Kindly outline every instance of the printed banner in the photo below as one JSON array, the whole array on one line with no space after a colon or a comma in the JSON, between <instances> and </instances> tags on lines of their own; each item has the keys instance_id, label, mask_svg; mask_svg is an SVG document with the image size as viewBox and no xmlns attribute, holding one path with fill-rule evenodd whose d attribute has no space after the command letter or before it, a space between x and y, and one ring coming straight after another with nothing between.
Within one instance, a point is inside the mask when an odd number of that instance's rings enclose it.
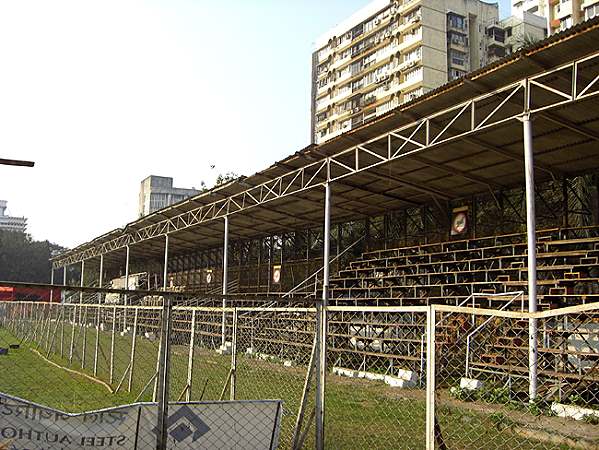
<instances>
[{"instance_id":1,"label":"printed banner","mask_svg":"<svg viewBox=\"0 0 599 450\"><path fill-rule=\"evenodd\" d=\"M131 450L154 448L156 444L157 403L140 403L78 414L65 413L4 394L0 394L0 448L10 450L73 450L78 449ZM168 449L207 449L222 448L277 449L282 406L280 399L259 401L237 401L174 403L170 404L167 422L168 432Z\"/></svg>"}]
</instances>

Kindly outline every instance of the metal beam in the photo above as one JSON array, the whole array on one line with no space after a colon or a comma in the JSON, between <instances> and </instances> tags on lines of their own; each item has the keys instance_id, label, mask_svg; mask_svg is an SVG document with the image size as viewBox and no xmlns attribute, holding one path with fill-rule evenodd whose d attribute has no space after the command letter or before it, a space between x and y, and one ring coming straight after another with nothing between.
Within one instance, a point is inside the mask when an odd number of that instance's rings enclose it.
<instances>
[{"instance_id":1,"label":"metal beam","mask_svg":"<svg viewBox=\"0 0 599 450\"><path fill-rule=\"evenodd\" d=\"M574 132L591 139L599 142L599 133L597 133L571 121L555 114L541 113L540 116L545 119L557 124Z\"/></svg>"},{"instance_id":2,"label":"metal beam","mask_svg":"<svg viewBox=\"0 0 599 450\"><path fill-rule=\"evenodd\" d=\"M35 162L29 161L20 160L8 159L0 158L0 165L20 166L25 167L34 167Z\"/></svg>"}]
</instances>

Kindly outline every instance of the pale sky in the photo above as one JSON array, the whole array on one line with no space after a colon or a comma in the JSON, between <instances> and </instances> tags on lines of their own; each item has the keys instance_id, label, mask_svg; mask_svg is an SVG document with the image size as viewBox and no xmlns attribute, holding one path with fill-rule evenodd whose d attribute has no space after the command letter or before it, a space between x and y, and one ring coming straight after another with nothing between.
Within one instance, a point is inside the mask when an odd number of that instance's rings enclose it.
<instances>
[{"instance_id":1,"label":"pale sky","mask_svg":"<svg viewBox=\"0 0 599 450\"><path fill-rule=\"evenodd\" d=\"M203 179L210 186L219 172L233 171L247 176L309 144L311 55L314 39L364 5L369 0L232 0L96 1L4 0L0 4L0 157L36 161L34 169L0 166L0 199L8 200L9 214L29 217L28 231L38 240L48 239L63 246L75 246L136 219L140 181L150 174L172 176L177 187L198 187ZM509 12L509 0L502 0L502 17Z\"/></svg>"}]
</instances>

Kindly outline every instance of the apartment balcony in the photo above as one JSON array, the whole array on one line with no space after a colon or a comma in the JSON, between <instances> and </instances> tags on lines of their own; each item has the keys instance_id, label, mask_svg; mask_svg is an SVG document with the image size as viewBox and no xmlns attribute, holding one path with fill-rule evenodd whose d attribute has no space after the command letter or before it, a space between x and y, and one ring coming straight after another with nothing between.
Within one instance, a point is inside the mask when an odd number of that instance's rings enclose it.
<instances>
[{"instance_id":1,"label":"apartment balcony","mask_svg":"<svg viewBox=\"0 0 599 450\"><path fill-rule=\"evenodd\" d=\"M403 42L399 44L398 49L401 53L408 51L409 49L418 45L421 44L422 40L422 36L420 35L414 35L414 37L404 38Z\"/></svg>"},{"instance_id":2,"label":"apartment balcony","mask_svg":"<svg viewBox=\"0 0 599 450\"><path fill-rule=\"evenodd\" d=\"M457 60L451 60L448 66L449 69L456 69L464 72L468 72L469 70L469 65L467 61L465 59L462 63L455 61Z\"/></svg>"},{"instance_id":3,"label":"apartment balcony","mask_svg":"<svg viewBox=\"0 0 599 450\"><path fill-rule=\"evenodd\" d=\"M414 88L420 83L422 83L423 79L422 74L421 76L413 78L409 80L406 80L399 84L398 89L400 91L404 91L409 88Z\"/></svg>"},{"instance_id":4,"label":"apartment balcony","mask_svg":"<svg viewBox=\"0 0 599 450\"><path fill-rule=\"evenodd\" d=\"M421 3L421 0L408 0L410 1L405 1L403 4L398 7L398 12L403 15L404 14L412 8L416 6Z\"/></svg>"},{"instance_id":5,"label":"apartment balcony","mask_svg":"<svg viewBox=\"0 0 599 450\"><path fill-rule=\"evenodd\" d=\"M384 114L394 109L399 106L400 103L398 98L395 98L376 107L376 116L379 116Z\"/></svg>"},{"instance_id":6,"label":"apartment balcony","mask_svg":"<svg viewBox=\"0 0 599 450\"><path fill-rule=\"evenodd\" d=\"M317 102L316 107L316 111L319 112L320 112L325 109L332 103L332 99L329 97Z\"/></svg>"},{"instance_id":7,"label":"apartment balcony","mask_svg":"<svg viewBox=\"0 0 599 450\"><path fill-rule=\"evenodd\" d=\"M327 119L327 121L332 121L334 120L339 121L344 119L350 116L352 112L352 110L347 110L339 112L334 111Z\"/></svg>"},{"instance_id":8,"label":"apartment balcony","mask_svg":"<svg viewBox=\"0 0 599 450\"><path fill-rule=\"evenodd\" d=\"M326 51L321 54L318 55L318 64L320 64L326 60L331 54L333 49L329 48Z\"/></svg>"},{"instance_id":9,"label":"apartment balcony","mask_svg":"<svg viewBox=\"0 0 599 450\"><path fill-rule=\"evenodd\" d=\"M402 71L415 67L420 64L422 62L421 58L416 58L411 60L405 61L400 64L399 63L398 69Z\"/></svg>"},{"instance_id":10,"label":"apartment balcony","mask_svg":"<svg viewBox=\"0 0 599 450\"><path fill-rule=\"evenodd\" d=\"M338 103L344 99L350 96L352 93L351 89L348 89L343 91L339 91L331 100L332 103Z\"/></svg>"},{"instance_id":11,"label":"apartment balcony","mask_svg":"<svg viewBox=\"0 0 599 450\"><path fill-rule=\"evenodd\" d=\"M505 41L499 40L492 36L488 36L487 45L489 48L493 47L497 47L504 48L506 45ZM461 51L466 52L466 49Z\"/></svg>"},{"instance_id":12,"label":"apartment balcony","mask_svg":"<svg viewBox=\"0 0 599 450\"><path fill-rule=\"evenodd\" d=\"M593 5L598 3L598 0L584 0L581 4L581 9L583 10L588 7L593 6Z\"/></svg>"},{"instance_id":13,"label":"apartment balcony","mask_svg":"<svg viewBox=\"0 0 599 450\"><path fill-rule=\"evenodd\" d=\"M555 17L561 20L568 17L572 15L572 1L568 1L567 3L559 3L556 8L556 13Z\"/></svg>"},{"instance_id":14,"label":"apartment balcony","mask_svg":"<svg viewBox=\"0 0 599 450\"><path fill-rule=\"evenodd\" d=\"M466 24L462 27L461 27L454 25L449 21L448 20L447 27L447 31L454 31L461 34L468 34L468 29L466 25Z\"/></svg>"},{"instance_id":15,"label":"apartment balcony","mask_svg":"<svg viewBox=\"0 0 599 450\"><path fill-rule=\"evenodd\" d=\"M331 67L332 69L336 69L341 66L347 62L349 62L351 59L351 54L348 53L347 56L340 58L336 59L332 64Z\"/></svg>"},{"instance_id":16,"label":"apartment balcony","mask_svg":"<svg viewBox=\"0 0 599 450\"><path fill-rule=\"evenodd\" d=\"M398 26L397 31L402 32L402 33L408 30L417 25L421 22L421 15L417 15L417 16L405 21L401 24Z\"/></svg>"},{"instance_id":17,"label":"apartment balcony","mask_svg":"<svg viewBox=\"0 0 599 450\"><path fill-rule=\"evenodd\" d=\"M448 48L451 49L459 51L463 53L464 53L468 52L468 48L466 44L464 43L460 43L450 40L448 42Z\"/></svg>"}]
</instances>

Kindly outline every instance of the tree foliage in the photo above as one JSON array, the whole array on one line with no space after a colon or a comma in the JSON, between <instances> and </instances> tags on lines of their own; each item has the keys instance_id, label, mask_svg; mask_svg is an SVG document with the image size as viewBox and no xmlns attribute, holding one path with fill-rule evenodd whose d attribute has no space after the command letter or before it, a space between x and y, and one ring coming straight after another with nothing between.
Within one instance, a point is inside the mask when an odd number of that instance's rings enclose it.
<instances>
[{"instance_id":1,"label":"tree foliage","mask_svg":"<svg viewBox=\"0 0 599 450\"><path fill-rule=\"evenodd\" d=\"M203 181L201 181L200 186L200 192L206 192L211 189L219 186L231 181L238 179L240 175L234 172L225 172L227 173L222 173L217 176L215 183L211 188L207 187L206 183Z\"/></svg>"},{"instance_id":2,"label":"tree foliage","mask_svg":"<svg viewBox=\"0 0 599 450\"><path fill-rule=\"evenodd\" d=\"M0 230L0 280L9 281L32 282L46 283L50 282L50 277L51 265L50 258L53 253L62 249L61 247L46 241L34 241L29 234L20 232Z\"/></svg>"}]
</instances>

